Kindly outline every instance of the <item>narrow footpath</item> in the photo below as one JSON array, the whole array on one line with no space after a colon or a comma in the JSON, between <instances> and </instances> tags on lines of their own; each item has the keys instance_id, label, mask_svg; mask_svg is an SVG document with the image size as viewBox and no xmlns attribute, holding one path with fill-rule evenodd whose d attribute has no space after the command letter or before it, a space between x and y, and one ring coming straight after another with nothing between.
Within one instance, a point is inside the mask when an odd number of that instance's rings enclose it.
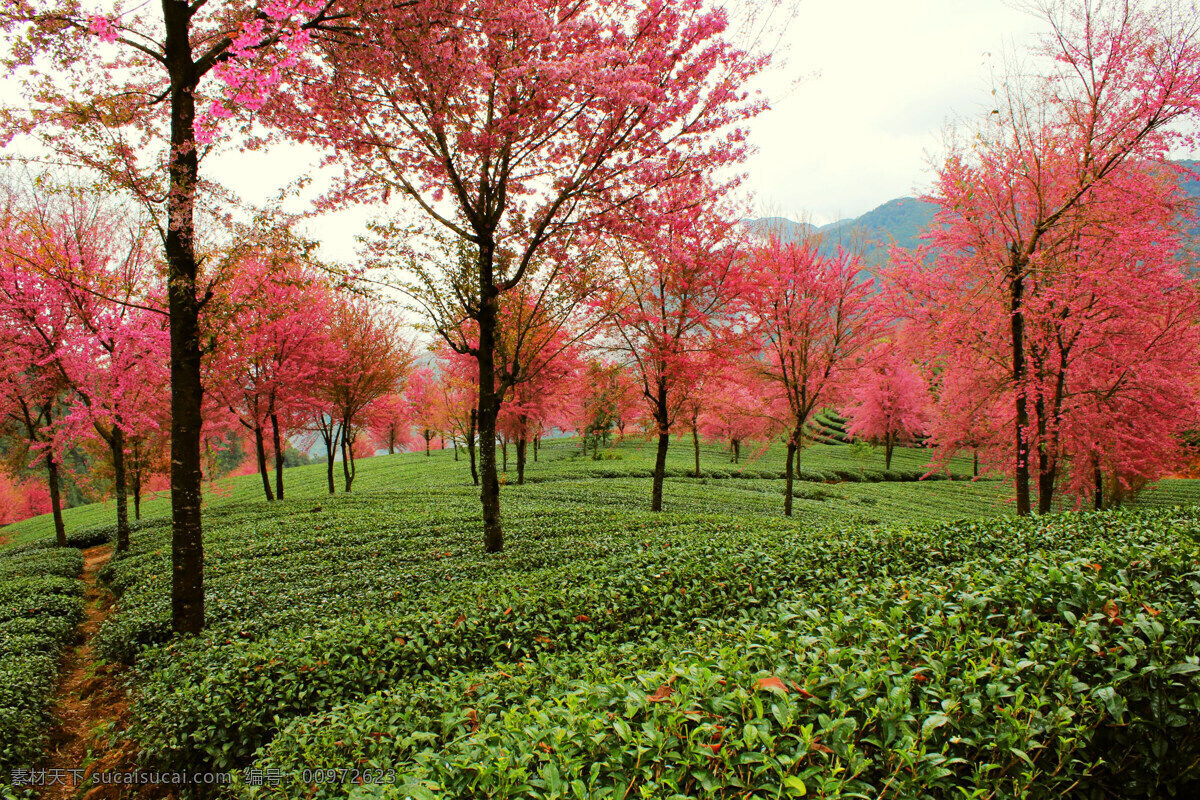
<instances>
[{"instance_id":1,"label":"narrow footpath","mask_svg":"<svg viewBox=\"0 0 1200 800\"><path fill-rule=\"evenodd\" d=\"M110 594L97 585L97 572L111 557L111 545L101 545L84 550L85 617L78 630L77 644L67 651L61 665L54 712L56 720L45 761L39 768L45 768L47 779L38 796L43 800L115 800L133 796L112 785L92 785L91 776L97 772L125 771L133 768L134 750L131 743L120 739L111 747L110 723L116 723L115 730L124 730L128 717L128 701L112 666L100 663L93 647L95 637L108 611Z\"/></svg>"}]
</instances>

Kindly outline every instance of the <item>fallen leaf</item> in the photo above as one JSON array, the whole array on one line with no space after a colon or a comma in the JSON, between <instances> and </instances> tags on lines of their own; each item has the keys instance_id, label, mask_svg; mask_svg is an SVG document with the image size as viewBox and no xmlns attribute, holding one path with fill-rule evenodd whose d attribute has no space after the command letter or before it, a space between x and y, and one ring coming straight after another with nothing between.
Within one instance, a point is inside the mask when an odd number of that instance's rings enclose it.
<instances>
[{"instance_id":1,"label":"fallen leaf","mask_svg":"<svg viewBox=\"0 0 1200 800\"><path fill-rule=\"evenodd\" d=\"M784 693L789 691L781 679L775 676L770 676L758 680L755 685L756 689L761 690L776 691Z\"/></svg>"},{"instance_id":2,"label":"fallen leaf","mask_svg":"<svg viewBox=\"0 0 1200 800\"><path fill-rule=\"evenodd\" d=\"M668 684L665 683L660 685L654 693L647 698L649 702L653 703L666 701L674 692L673 688Z\"/></svg>"},{"instance_id":3,"label":"fallen leaf","mask_svg":"<svg viewBox=\"0 0 1200 800\"><path fill-rule=\"evenodd\" d=\"M584 614L580 614L575 617L575 621L582 623L590 621L590 617Z\"/></svg>"}]
</instances>

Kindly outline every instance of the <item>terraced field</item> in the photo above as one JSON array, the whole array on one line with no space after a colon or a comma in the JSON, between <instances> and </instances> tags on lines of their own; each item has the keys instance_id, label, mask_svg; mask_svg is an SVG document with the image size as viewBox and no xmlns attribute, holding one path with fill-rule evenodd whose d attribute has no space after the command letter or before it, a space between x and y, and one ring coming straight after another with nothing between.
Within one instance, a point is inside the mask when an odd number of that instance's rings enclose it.
<instances>
[{"instance_id":1,"label":"terraced field","mask_svg":"<svg viewBox=\"0 0 1200 800\"><path fill-rule=\"evenodd\" d=\"M125 664L135 700L128 734L156 769L228 771L233 781L218 793L234 797L591 798L974 797L1159 797L1200 788L1200 512L1167 504L1190 496L1196 482L1163 482L1139 509L1014 522L1006 517L1008 485L997 481L911 480L923 453L901 450L888 476L880 463L859 464L843 447L816 446L805 452L806 471L883 478L798 483L795 518L783 518L777 451L735 466L719 448L704 451L701 478L689 477L691 450L675 448L663 514L648 514L650 448L630 441L596 461L564 441L547 443L526 484L503 489L506 551L491 557L481 553L477 500L464 462L447 453L365 459L353 495L325 495L323 464L288 471L288 499L268 505L257 493L255 476L237 479L210 499L205 520L210 628L199 638L168 640L169 543L163 501L151 501L131 552L100 571L118 601L96 642L105 659ZM94 509L73 509L67 522L81 542L100 534L87 525L109 522ZM42 520L7 529L33 554L50 533Z\"/></svg>"}]
</instances>

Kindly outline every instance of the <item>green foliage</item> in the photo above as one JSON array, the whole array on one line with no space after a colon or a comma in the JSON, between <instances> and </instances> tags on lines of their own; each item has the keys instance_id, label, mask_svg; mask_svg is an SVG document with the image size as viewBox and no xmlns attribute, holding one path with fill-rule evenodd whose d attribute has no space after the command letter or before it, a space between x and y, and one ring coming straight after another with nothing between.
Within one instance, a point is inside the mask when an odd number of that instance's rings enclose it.
<instances>
[{"instance_id":1,"label":"green foliage","mask_svg":"<svg viewBox=\"0 0 1200 800\"><path fill-rule=\"evenodd\" d=\"M701 635L689 648L664 643L660 665L640 668L648 653L602 645L585 655L571 650L405 682L349 704L294 720L259 754L256 767L279 769L293 780L275 788L239 788L248 797L347 796L341 787L302 785L303 768L392 767L405 779L405 787L381 787L376 796L458 797L787 797L802 791L825 797L875 797L889 790L899 797L1186 797L1200 779L1200 663L1200 564L1196 545L1179 534L1200 530L1198 513L1142 512L1137 514L1068 516L1053 520L860 533L851 557L840 559L813 542L813 575L757 607L734 602L731 611L697 622ZM779 557L795 556L778 540Z\"/></svg>"},{"instance_id":2,"label":"green foliage","mask_svg":"<svg viewBox=\"0 0 1200 800\"><path fill-rule=\"evenodd\" d=\"M49 704L56 687L60 650L70 639L82 616L82 583L76 579L82 570L83 558L76 549L39 547L26 547L0 551L0 774L7 774L12 768L30 766L44 747L50 719Z\"/></svg>"}]
</instances>

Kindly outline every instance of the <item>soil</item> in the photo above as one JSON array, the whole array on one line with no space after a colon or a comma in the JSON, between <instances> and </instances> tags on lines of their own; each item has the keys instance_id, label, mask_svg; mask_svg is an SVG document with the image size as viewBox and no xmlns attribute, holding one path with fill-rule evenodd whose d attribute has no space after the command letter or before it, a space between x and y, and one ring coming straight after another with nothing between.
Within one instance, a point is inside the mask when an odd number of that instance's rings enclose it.
<instances>
[{"instance_id":1,"label":"soil","mask_svg":"<svg viewBox=\"0 0 1200 800\"><path fill-rule=\"evenodd\" d=\"M55 711L56 722L51 732L51 742L44 764L47 780L39 795L40 800L113 800L136 797L128 788L107 784L93 785L92 776L100 772L126 772L135 769L135 746L119 734L128 727L129 704L116 666L102 662L92 648L95 636L112 603L111 593L97 585L97 571L110 559L111 545L102 545L84 550L85 617L77 633L78 644L65 653L61 666Z\"/></svg>"}]
</instances>

